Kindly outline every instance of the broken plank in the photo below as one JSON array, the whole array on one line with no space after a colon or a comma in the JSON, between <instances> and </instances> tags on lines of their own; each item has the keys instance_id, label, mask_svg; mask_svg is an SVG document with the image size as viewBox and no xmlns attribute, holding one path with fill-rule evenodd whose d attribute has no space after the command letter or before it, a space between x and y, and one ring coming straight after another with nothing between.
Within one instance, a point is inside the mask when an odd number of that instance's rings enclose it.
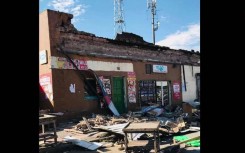
<instances>
[{"instance_id":1,"label":"broken plank","mask_svg":"<svg viewBox=\"0 0 245 153\"><path fill-rule=\"evenodd\" d=\"M84 120L86 124L88 129L89 129L90 132L92 129L90 125L85 117L83 117L83 121Z\"/></svg>"},{"instance_id":2,"label":"broken plank","mask_svg":"<svg viewBox=\"0 0 245 153\"><path fill-rule=\"evenodd\" d=\"M109 135L109 132L99 132L94 135L92 136L98 138L105 137Z\"/></svg>"},{"instance_id":3,"label":"broken plank","mask_svg":"<svg viewBox=\"0 0 245 153\"><path fill-rule=\"evenodd\" d=\"M124 122L124 123L128 121L127 119L119 119L113 118L112 121L112 123L120 122Z\"/></svg>"},{"instance_id":4,"label":"broken plank","mask_svg":"<svg viewBox=\"0 0 245 153\"><path fill-rule=\"evenodd\" d=\"M168 132L170 131L165 128L159 128L159 132L161 132L170 133Z\"/></svg>"},{"instance_id":5,"label":"broken plank","mask_svg":"<svg viewBox=\"0 0 245 153\"><path fill-rule=\"evenodd\" d=\"M104 140L109 139L115 138L115 135L111 135L111 136L99 138L89 137L84 140L87 141L91 142Z\"/></svg>"},{"instance_id":6,"label":"broken plank","mask_svg":"<svg viewBox=\"0 0 245 153\"><path fill-rule=\"evenodd\" d=\"M64 131L68 132L72 132L81 134L85 134L83 132L73 129L64 129Z\"/></svg>"}]
</instances>

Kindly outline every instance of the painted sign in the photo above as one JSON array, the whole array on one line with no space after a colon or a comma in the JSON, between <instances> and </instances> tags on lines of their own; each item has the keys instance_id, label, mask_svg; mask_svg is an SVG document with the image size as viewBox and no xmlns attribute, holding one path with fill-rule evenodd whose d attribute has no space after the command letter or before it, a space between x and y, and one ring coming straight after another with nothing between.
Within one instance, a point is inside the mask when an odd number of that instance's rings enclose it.
<instances>
[{"instance_id":1,"label":"painted sign","mask_svg":"<svg viewBox=\"0 0 245 153\"><path fill-rule=\"evenodd\" d=\"M48 62L47 59L47 51L45 50L43 50L39 52L39 63L42 64L46 64Z\"/></svg>"},{"instance_id":2,"label":"painted sign","mask_svg":"<svg viewBox=\"0 0 245 153\"><path fill-rule=\"evenodd\" d=\"M53 100L53 96L52 81L52 77L51 73L46 73L48 74L43 74L39 76L39 82L42 89L41 91L44 91L45 95L45 98L50 100L51 101Z\"/></svg>"},{"instance_id":3,"label":"painted sign","mask_svg":"<svg viewBox=\"0 0 245 153\"><path fill-rule=\"evenodd\" d=\"M66 58L62 57L57 57L51 56L51 68L64 69L75 69L72 63L69 62ZM75 64L79 70L86 70L88 69L87 62L86 60L76 59L72 59L72 60Z\"/></svg>"},{"instance_id":4,"label":"painted sign","mask_svg":"<svg viewBox=\"0 0 245 153\"><path fill-rule=\"evenodd\" d=\"M75 84L70 84L69 89L71 93L75 93Z\"/></svg>"},{"instance_id":5,"label":"painted sign","mask_svg":"<svg viewBox=\"0 0 245 153\"><path fill-rule=\"evenodd\" d=\"M173 84L173 96L174 100L180 100L181 98L181 94L180 90L181 86L180 87L180 82L176 81L174 81Z\"/></svg>"},{"instance_id":6,"label":"painted sign","mask_svg":"<svg viewBox=\"0 0 245 153\"><path fill-rule=\"evenodd\" d=\"M136 103L136 76L135 72L128 72L128 79L127 77L128 85L128 98L130 103Z\"/></svg>"},{"instance_id":7,"label":"painted sign","mask_svg":"<svg viewBox=\"0 0 245 153\"><path fill-rule=\"evenodd\" d=\"M153 65L153 72L158 73L167 73L168 72L167 67L166 65Z\"/></svg>"}]
</instances>

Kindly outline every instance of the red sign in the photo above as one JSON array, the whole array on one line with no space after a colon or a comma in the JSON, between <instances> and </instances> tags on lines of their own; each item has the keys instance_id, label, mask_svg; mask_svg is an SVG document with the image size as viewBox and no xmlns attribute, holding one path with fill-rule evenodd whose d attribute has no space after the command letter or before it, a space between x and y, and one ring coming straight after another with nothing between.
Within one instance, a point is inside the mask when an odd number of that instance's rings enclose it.
<instances>
[{"instance_id":1,"label":"red sign","mask_svg":"<svg viewBox=\"0 0 245 153\"><path fill-rule=\"evenodd\" d=\"M174 100L180 100L181 98L180 86L180 82L176 81L174 81L173 86L173 96Z\"/></svg>"},{"instance_id":2,"label":"red sign","mask_svg":"<svg viewBox=\"0 0 245 153\"><path fill-rule=\"evenodd\" d=\"M39 76L39 82L42 89L41 91L40 89L40 92L44 92L46 96L46 99L53 100L53 96L52 81L52 77L51 73L46 73L48 74L43 74Z\"/></svg>"}]
</instances>

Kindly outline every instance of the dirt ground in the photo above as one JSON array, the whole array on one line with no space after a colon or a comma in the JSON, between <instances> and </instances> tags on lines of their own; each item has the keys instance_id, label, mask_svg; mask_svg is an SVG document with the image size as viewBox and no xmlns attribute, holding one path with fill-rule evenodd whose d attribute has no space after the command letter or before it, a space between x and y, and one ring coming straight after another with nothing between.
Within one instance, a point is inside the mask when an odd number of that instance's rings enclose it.
<instances>
[{"instance_id":1,"label":"dirt ground","mask_svg":"<svg viewBox=\"0 0 245 153\"><path fill-rule=\"evenodd\" d=\"M88 149L77 146L70 143L65 142L63 139L65 136L74 136L74 137L82 139L82 138L86 137L86 135L73 133L65 131L63 130L72 127L77 124L75 123L67 123L63 124L59 124L57 128L57 133L58 137L57 141L59 142L56 144L55 144L53 139L48 139L45 144L43 141L39 141L39 153L101 153L105 152L110 153L118 153L122 152L123 153L125 152L124 149L121 149L121 145L116 143L106 143L108 144L104 147L101 147L94 151L88 150ZM164 153L172 153L176 152L180 153L200 153L200 147L188 147L182 148L180 152L174 150L174 149L171 151L162 149L163 147L161 141L161 152ZM166 142L172 138L166 138ZM150 150L152 151L146 151L149 152L154 152L154 150Z\"/></svg>"}]
</instances>

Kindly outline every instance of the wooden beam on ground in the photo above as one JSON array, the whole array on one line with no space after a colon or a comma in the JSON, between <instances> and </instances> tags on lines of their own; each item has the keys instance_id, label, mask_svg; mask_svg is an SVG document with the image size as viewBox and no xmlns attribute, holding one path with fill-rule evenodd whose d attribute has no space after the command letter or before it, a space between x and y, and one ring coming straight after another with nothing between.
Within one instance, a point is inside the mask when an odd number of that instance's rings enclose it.
<instances>
[{"instance_id":1,"label":"wooden beam on ground","mask_svg":"<svg viewBox=\"0 0 245 153\"><path fill-rule=\"evenodd\" d=\"M88 129L89 129L90 132L92 129L89 123L85 117L83 117L83 121L84 120L86 124Z\"/></svg>"}]
</instances>

